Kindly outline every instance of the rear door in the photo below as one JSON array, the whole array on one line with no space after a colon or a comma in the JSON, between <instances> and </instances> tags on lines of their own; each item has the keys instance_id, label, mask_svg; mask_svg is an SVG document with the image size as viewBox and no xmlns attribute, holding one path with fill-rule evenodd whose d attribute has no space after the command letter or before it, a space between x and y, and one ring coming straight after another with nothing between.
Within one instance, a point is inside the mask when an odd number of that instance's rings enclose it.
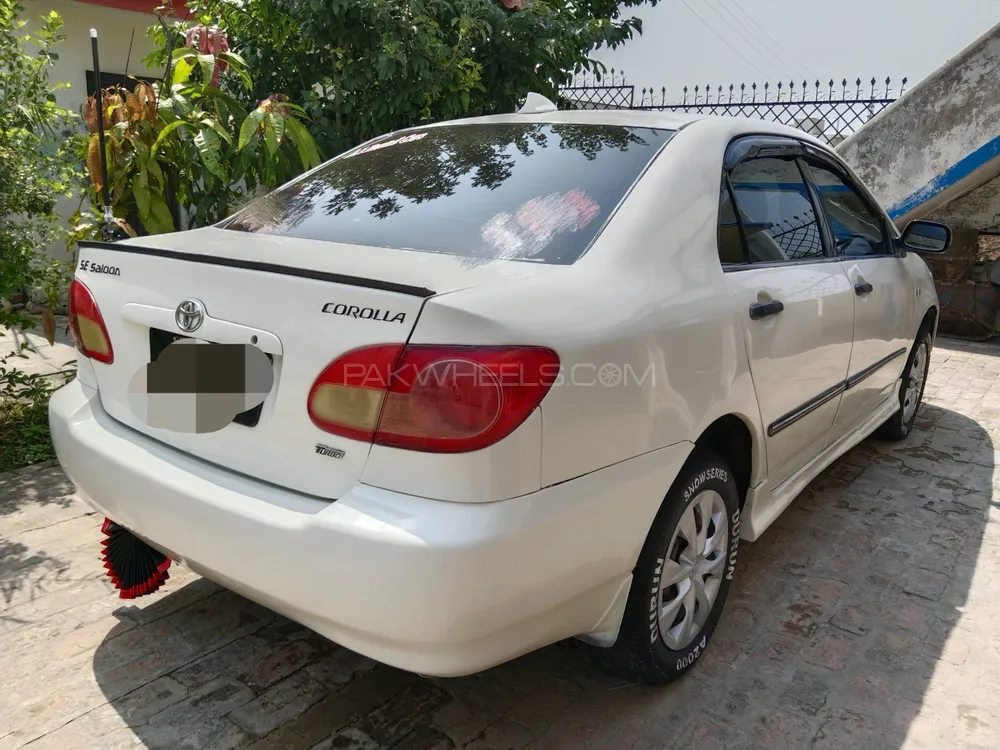
<instances>
[{"instance_id":1,"label":"rear door","mask_svg":"<svg viewBox=\"0 0 1000 750\"><path fill-rule=\"evenodd\" d=\"M893 241L882 213L835 160L815 156L806 157L807 171L817 190L832 237L835 251L855 293L855 324L854 343L848 375L848 385L831 439L848 431L882 401L894 394L908 353L909 337L916 333L908 330L908 322L914 320L916 300L902 259L896 256Z\"/></svg>"},{"instance_id":2,"label":"rear door","mask_svg":"<svg viewBox=\"0 0 1000 750\"><path fill-rule=\"evenodd\" d=\"M720 255L744 332L754 384L765 429L769 480L777 485L822 451L836 416L850 362L854 319L854 293L843 267L829 254L826 234L797 158L802 149L792 140L769 138L764 148L749 151L737 141L730 148L721 196Z\"/></svg>"}]
</instances>

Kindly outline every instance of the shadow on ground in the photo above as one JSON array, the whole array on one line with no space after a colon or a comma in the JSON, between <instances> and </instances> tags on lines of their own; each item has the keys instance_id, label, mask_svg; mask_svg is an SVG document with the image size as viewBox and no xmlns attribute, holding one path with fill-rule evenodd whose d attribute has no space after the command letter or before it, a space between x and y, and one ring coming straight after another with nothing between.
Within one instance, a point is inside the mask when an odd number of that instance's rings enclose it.
<instances>
[{"instance_id":1,"label":"shadow on ground","mask_svg":"<svg viewBox=\"0 0 1000 750\"><path fill-rule=\"evenodd\" d=\"M74 500L74 487L61 472L46 471L54 464L47 462L32 467L0 475L0 520L6 533L13 534L12 538L0 538L0 604L7 607L17 597L41 595L67 572L68 563L57 556L29 547L21 537L61 517L70 518L82 514L78 502ZM11 616L0 613L0 624Z\"/></svg>"},{"instance_id":2,"label":"shadow on ground","mask_svg":"<svg viewBox=\"0 0 1000 750\"><path fill-rule=\"evenodd\" d=\"M977 423L955 412L925 404L912 435L897 445L864 441L816 480L758 543L742 547L740 569L714 640L692 674L670 687L652 688L628 685L595 669L577 642L558 644L472 677L451 680L425 679L375 664L206 581L198 580L145 607L125 608L138 627L115 627L98 647L93 660L94 676L119 715L147 747L396 748L411 750L473 746L480 748L718 748L726 746L779 747L903 747L941 664L955 661L950 637L966 606L991 503L994 450L989 434Z\"/></svg>"}]
</instances>

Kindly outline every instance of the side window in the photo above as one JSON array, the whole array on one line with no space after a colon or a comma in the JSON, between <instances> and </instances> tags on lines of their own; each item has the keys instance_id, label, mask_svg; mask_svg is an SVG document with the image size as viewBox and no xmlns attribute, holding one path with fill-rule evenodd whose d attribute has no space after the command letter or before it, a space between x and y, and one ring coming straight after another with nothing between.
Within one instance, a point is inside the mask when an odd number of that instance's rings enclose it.
<instances>
[{"instance_id":1,"label":"side window","mask_svg":"<svg viewBox=\"0 0 1000 750\"><path fill-rule=\"evenodd\" d=\"M823 208L828 217L837 255L849 257L860 257L891 254L892 248L881 217L873 211L859 193L842 179L836 172L816 162L808 162L808 168L811 179L818 189Z\"/></svg>"},{"instance_id":2,"label":"side window","mask_svg":"<svg viewBox=\"0 0 1000 750\"><path fill-rule=\"evenodd\" d=\"M719 259L724 264L741 264L745 262L741 236L736 215L727 186L723 183L720 200L719 237Z\"/></svg>"},{"instance_id":3,"label":"side window","mask_svg":"<svg viewBox=\"0 0 1000 750\"><path fill-rule=\"evenodd\" d=\"M761 158L741 163L732 170L730 177L747 240L750 262L798 261L825 257L822 236L810 195L796 161L789 159Z\"/></svg>"}]
</instances>

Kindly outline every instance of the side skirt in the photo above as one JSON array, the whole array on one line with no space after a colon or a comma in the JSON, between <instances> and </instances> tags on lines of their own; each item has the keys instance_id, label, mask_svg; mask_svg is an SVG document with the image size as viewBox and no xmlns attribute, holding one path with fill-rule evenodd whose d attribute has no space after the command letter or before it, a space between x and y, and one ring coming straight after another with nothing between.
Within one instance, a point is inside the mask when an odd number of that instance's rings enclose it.
<instances>
[{"instance_id":1,"label":"side skirt","mask_svg":"<svg viewBox=\"0 0 1000 750\"><path fill-rule=\"evenodd\" d=\"M747 541L756 541L813 479L843 454L868 437L899 408L898 393L899 380L889 396L854 430L844 435L778 485L771 488L767 480L749 490L741 527L740 538Z\"/></svg>"}]
</instances>

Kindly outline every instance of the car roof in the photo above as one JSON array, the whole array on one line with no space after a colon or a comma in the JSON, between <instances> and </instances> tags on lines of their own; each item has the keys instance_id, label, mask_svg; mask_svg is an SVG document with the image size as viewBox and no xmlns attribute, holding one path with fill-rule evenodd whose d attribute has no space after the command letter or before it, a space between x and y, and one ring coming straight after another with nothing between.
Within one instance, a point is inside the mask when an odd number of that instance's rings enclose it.
<instances>
[{"instance_id":1,"label":"car roof","mask_svg":"<svg viewBox=\"0 0 1000 750\"><path fill-rule=\"evenodd\" d=\"M793 127L760 119L719 115L653 110L623 109L606 110L594 109L563 110L534 113L513 113L464 118L438 122L429 127L467 124L534 123L609 125L654 128L676 131L697 123L725 123L728 130L736 130L746 134L782 136L796 138L813 144L825 151L830 151L828 145L812 135ZM426 123L397 133L426 128Z\"/></svg>"}]
</instances>

